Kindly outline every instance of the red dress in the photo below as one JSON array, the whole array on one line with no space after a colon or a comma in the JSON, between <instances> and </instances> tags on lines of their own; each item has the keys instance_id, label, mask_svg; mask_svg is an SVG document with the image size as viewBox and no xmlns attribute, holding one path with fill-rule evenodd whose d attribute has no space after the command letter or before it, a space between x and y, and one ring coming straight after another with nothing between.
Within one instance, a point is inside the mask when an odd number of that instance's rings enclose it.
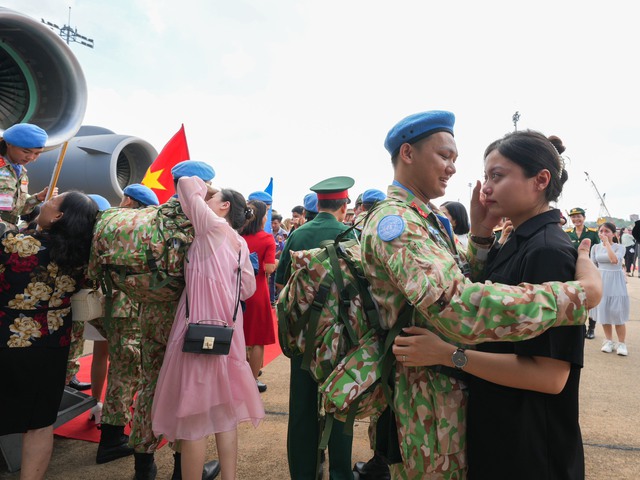
<instances>
[{"instance_id":1,"label":"red dress","mask_svg":"<svg viewBox=\"0 0 640 480\"><path fill-rule=\"evenodd\" d=\"M262 231L255 234L243 236L247 243L250 252L257 252L259 260L259 269L256 279L256 291L246 302L246 309L244 313L244 332L247 346L260 345L269 345L275 343L275 335L272 308L270 302L268 283L264 268L264 264L275 264L275 242L272 234Z\"/></svg>"}]
</instances>

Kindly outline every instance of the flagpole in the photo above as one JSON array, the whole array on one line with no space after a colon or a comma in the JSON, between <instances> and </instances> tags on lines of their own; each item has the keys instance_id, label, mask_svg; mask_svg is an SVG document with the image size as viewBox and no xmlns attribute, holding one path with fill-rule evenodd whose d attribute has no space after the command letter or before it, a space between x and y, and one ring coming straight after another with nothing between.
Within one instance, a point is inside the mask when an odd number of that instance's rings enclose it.
<instances>
[{"instance_id":1,"label":"flagpole","mask_svg":"<svg viewBox=\"0 0 640 480\"><path fill-rule=\"evenodd\" d=\"M68 145L68 141L63 143L57 162L56 162L49 185L47 193L45 197L45 201L49 200L52 196L58 180Z\"/></svg>"}]
</instances>

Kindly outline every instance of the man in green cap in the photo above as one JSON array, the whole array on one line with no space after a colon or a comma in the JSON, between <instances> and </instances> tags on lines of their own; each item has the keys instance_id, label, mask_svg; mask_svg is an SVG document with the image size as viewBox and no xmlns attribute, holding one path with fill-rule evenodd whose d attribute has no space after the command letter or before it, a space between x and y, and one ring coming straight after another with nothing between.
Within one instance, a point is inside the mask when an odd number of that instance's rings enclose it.
<instances>
[{"instance_id":1,"label":"man in green cap","mask_svg":"<svg viewBox=\"0 0 640 480\"><path fill-rule=\"evenodd\" d=\"M585 210L581 208L577 207L570 210L569 215L574 226L575 227L565 229L565 230L576 249L580 245L581 241L587 238L591 240L591 248L596 244L600 243L597 229L584 226L585 218ZM585 336L588 339L595 339L595 328L596 322L589 316L588 327Z\"/></svg>"},{"instance_id":2,"label":"man in green cap","mask_svg":"<svg viewBox=\"0 0 640 480\"><path fill-rule=\"evenodd\" d=\"M320 427L318 419L318 385L308 372L301 369L302 354L291 359L289 414L287 449L290 474L292 479L314 479L318 476L319 451L318 447ZM350 227L343 223L349 202L348 190L355 183L351 177L331 177L309 188L318 194L318 214L313 221L305 223L291 233L286 242L276 273L276 283L279 289L286 283L291 273L291 251L306 250L319 247L322 241L334 239ZM353 479L351 467L352 436L343 433L344 423L335 420L328 445L330 478L334 480Z\"/></svg>"}]
</instances>

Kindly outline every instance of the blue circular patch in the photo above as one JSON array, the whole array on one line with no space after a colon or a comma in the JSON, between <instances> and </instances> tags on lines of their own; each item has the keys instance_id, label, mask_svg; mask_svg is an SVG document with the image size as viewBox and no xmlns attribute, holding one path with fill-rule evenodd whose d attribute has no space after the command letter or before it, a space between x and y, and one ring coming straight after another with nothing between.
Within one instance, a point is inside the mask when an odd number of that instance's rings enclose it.
<instances>
[{"instance_id":1,"label":"blue circular patch","mask_svg":"<svg viewBox=\"0 0 640 480\"><path fill-rule=\"evenodd\" d=\"M390 215L383 218L379 223L377 228L377 232L380 239L387 242L393 240L401 235L405 228L405 222L401 216L397 215Z\"/></svg>"}]
</instances>

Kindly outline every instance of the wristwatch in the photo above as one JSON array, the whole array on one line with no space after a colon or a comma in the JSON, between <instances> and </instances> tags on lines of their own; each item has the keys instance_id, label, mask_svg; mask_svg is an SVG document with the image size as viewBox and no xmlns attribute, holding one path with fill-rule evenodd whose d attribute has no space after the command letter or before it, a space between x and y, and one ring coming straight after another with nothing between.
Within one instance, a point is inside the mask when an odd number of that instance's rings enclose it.
<instances>
[{"instance_id":1,"label":"wristwatch","mask_svg":"<svg viewBox=\"0 0 640 480\"><path fill-rule=\"evenodd\" d=\"M452 355L452 362L456 369L462 370L467 364L468 359L465 353L465 348L458 348Z\"/></svg>"}]
</instances>

